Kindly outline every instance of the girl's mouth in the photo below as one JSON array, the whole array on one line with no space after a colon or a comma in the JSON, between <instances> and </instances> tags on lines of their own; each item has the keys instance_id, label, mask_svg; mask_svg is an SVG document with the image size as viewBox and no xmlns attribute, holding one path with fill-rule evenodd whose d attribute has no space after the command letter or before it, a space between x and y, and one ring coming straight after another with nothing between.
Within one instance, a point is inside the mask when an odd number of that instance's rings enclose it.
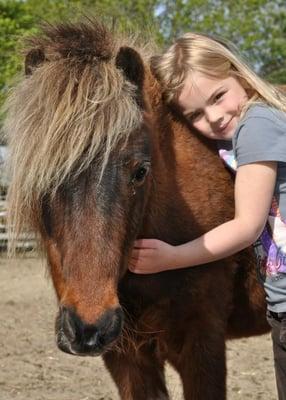
<instances>
[{"instance_id":1,"label":"girl's mouth","mask_svg":"<svg viewBox=\"0 0 286 400\"><path fill-rule=\"evenodd\" d=\"M217 134L221 134L225 133L225 132L229 125L232 120L232 117L229 121L218 129L216 131Z\"/></svg>"}]
</instances>

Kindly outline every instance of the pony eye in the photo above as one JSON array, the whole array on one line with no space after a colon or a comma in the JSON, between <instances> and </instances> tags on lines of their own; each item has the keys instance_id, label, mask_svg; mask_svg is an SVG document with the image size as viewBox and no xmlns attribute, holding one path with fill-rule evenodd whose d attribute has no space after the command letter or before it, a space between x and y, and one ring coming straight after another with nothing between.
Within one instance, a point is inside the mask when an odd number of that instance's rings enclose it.
<instances>
[{"instance_id":1,"label":"pony eye","mask_svg":"<svg viewBox=\"0 0 286 400\"><path fill-rule=\"evenodd\" d=\"M144 163L136 170L133 176L133 182L136 183L142 183L144 180L149 171L150 167L149 163Z\"/></svg>"},{"instance_id":2,"label":"pony eye","mask_svg":"<svg viewBox=\"0 0 286 400\"><path fill-rule=\"evenodd\" d=\"M141 181L144 178L147 171L148 170L144 167L141 167L137 172L136 170L135 178L137 181Z\"/></svg>"}]
</instances>

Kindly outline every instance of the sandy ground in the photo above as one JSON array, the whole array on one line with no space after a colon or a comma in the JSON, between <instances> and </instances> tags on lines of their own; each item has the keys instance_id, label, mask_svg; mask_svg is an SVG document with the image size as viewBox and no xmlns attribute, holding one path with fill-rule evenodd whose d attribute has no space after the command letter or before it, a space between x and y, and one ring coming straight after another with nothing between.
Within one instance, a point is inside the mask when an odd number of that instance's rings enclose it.
<instances>
[{"instance_id":1,"label":"sandy ground","mask_svg":"<svg viewBox=\"0 0 286 400\"><path fill-rule=\"evenodd\" d=\"M51 283L46 277L44 263L35 258L25 258L14 260L7 260L3 256L0 260L0 400L118 400L116 389L100 358L79 358L70 356L60 352L56 347L54 341L54 319L56 311L56 302ZM261 400L273 400L277 398L274 377L271 344L270 335L228 342L228 400L250 399ZM172 400L182 400L181 387L178 377L168 366L166 372Z\"/></svg>"}]
</instances>

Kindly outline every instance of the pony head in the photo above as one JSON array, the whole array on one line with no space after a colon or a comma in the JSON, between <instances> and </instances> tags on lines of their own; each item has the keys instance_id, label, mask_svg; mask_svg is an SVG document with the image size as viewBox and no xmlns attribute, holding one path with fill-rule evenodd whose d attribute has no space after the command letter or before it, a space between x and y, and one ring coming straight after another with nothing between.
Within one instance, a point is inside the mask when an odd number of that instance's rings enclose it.
<instances>
[{"instance_id":1,"label":"pony head","mask_svg":"<svg viewBox=\"0 0 286 400\"><path fill-rule=\"evenodd\" d=\"M146 86L150 86L151 74L138 52L119 39L115 40L110 31L94 20L87 20L80 24L45 25L41 34L30 39L25 62L26 77L17 85L8 102L8 115L5 128L10 148L10 160L11 182L8 195L10 208L9 215L9 225L13 228L12 235L15 239L21 231L32 230L40 235L43 247L47 254L50 271L59 302L59 312L56 324L57 343L62 350L74 354L101 354L119 335L123 325L123 315L117 292L118 282L127 271L130 250L141 226L151 186L151 163L155 149L153 136L155 136Z\"/></svg>"}]
</instances>

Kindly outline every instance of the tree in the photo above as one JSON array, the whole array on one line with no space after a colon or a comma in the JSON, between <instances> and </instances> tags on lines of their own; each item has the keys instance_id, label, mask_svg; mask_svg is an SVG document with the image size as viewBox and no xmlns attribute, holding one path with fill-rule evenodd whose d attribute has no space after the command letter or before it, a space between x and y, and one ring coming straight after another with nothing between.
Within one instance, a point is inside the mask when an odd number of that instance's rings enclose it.
<instances>
[{"instance_id":1,"label":"tree","mask_svg":"<svg viewBox=\"0 0 286 400\"><path fill-rule=\"evenodd\" d=\"M205 32L209 34L218 35L227 39L234 43L257 72L276 83L286 83L286 40L285 36L286 30L286 9L285 0L177 0L176 3L172 0L162 0L158 17L163 36L169 44L169 37L178 36L187 31Z\"/></svg>"},{"instance_id":2,"label":"tree","mask_svg":"<svg viewBox=\"0 0 286 400\"><path fill-rule=\"evenodd\" d=\"M101 15L116 19L119 28L143 32L147 30L156 34L154 26L156 26L155 15L156 0L121 0L120 2L116 0L7 0L0 0L0 107L4 100L16 74L22 69L21 50L21 43L24 37L32 33L36 32L40 22L44 20L51 22L58 20L65 19L73 20L85 14ZM146 21L149 21L148 26Z\"/></svg>"},{"instance_id":3,"label":"tree","mask_svg":"<svg viewBox=\"0 0 286 400\"><path fill-rule=\"evenodd\" d=\"M0 106L8 90L11 79L19 69L18 45L17 45L19 37L23 37L27 32L32 30L32 18L26 11L24 3L13 0L7 2L1 1L0 4Z\"/></svg>"},{"instance_id":4,"label":"tree","mask_svg":"<svg viewBox=\"0 0 286 400\"><path fill-rule=\"evenodd\" d=\"M139 0L4 0L0 0L0 106L6 96L13 77L21 68L19 39L37 30L37 26L42 19L52 22L55 20L69 18L73 20L83 13L114 17L119 27L143 33L152 34L159 44L169 45L173 38L189 30L219 35L233 42L256 70L265 77L275 83L286 83L286 9L285 0Z\"/></svg>"}]
</instances>

